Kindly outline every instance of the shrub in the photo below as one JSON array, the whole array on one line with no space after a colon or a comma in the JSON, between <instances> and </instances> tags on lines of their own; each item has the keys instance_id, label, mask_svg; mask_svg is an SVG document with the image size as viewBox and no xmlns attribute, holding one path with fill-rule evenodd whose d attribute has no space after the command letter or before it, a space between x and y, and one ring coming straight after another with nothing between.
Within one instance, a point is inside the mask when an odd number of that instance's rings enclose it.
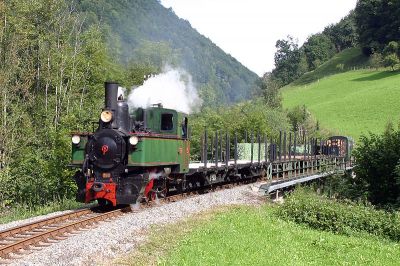
<instances>
[{"instance_id":1,"label":"shrub","mask_svg":"<svg viewBox=\"0 0 400 266\"><path fill-rule=\"evenodd\" d=\"M389 124L384 134L380 135L371 134L370 136L362 136L357 147L353 153L357 163L355 169L356 176L355 181L355 185L359 191L365 191L367 198L372 204L383 206L385 205L400 206L400 172L395 169L399 169L400 155L400 130L394 130L392 125Z\"/></svg>"},{"instance_id":2,"label":"shrub","mask_svg":"<svg viewBox=\"0 0 400 266\"><path fill-rule=\"evenodd\" d=\"M278 214L284 218L298 223L305 224L313 228L348 235L356 232L367 233L374 235L391 239L396 241L400 240L400 214L395 212L392 213L381 210L377 210L372 206L358 204L348 201L335 201L308 191L302 189L298 189L286 199L284 204L278 210Z\"/></svg>"}]
</instances>

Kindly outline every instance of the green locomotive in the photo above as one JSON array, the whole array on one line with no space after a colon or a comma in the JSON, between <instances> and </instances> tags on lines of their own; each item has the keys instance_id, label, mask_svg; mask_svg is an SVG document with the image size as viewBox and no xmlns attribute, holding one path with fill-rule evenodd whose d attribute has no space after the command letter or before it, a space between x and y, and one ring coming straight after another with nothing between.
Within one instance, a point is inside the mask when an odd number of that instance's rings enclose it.
<instances>
[{"instance_id":1,"label":"green locomotive","mask_svg":"<svg viewBox=\"0 0 400 266\"><path fill-rule=\"evenodd\" d=\"M99 125L96 131L92 133L72 133L72 165L80 169L74 177L78 186L77 200L86 203L96 200L101 204L111 204L115 206L119 204L132 204L143 199L154 198L156 194L165 195L169 187L179 186L185 174L189 172L190 143L188 136L188 115L175 110L163 108L159 105L144 109L139 107L130 114L127 102L118 95L118 84L113 82L105 82L105 106L100 115Z\"/></svg>"}]
</instances>

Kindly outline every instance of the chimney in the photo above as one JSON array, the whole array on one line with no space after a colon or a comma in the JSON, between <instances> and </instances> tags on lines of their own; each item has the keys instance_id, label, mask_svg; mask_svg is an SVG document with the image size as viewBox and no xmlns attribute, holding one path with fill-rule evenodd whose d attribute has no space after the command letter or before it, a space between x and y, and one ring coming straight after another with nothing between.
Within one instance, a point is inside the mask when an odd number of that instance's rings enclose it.
<instances>
[{"instance_id":1,"label":"chimney","mask_svg":"<svg viewBox=\"0 0 400 266\"><path fill-rule=\"evenodd\" d=\"M118 90L119 84L115 82L105 82L105 108L114 111L114 113L117 112L117 104Z\"/></svg>"}]
</instances>

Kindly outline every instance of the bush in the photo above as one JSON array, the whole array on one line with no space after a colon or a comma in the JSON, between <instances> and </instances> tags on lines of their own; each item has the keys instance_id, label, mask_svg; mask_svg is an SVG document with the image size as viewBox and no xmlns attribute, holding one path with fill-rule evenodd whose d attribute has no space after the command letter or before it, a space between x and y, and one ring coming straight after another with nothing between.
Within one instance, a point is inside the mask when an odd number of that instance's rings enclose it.
<instances>
[{"instance_id":1,"label":"bush","mask_svg":"<svg viewBox=\"0 0 400 266\"><path fill-rule=\"evenodd\" d=\"M400 137L400 130L394 130L392 126L388 125L384 134L380 135L371 134L370 136L362 136L357 147L353 153L357 162L355 169L356 176L355 183L356 188L360 191L364 191L369 201L375 205L386 206L391 205L395 207L400 205L400 172L396 170L400 165Z\"/></svg>"},{"instance_id":2,"label":"bush","mask_svg":"<svg viewBox=\"0 0 400 266\"><path fill-rule=\"evenodd\" d=\"M305 224L313 228L332 232L336 233L349 235L355 233L368 233L374 235L391 239L396 241L400 241L400 214L397 212L390 213L382 210L376 210L373 206L369 206L358 204L348 201L335 201L308 191L302 189L298 189L286 199L284 204L278 210L278 214L284 218L298 223Z\"/></svg>"}]
</instances>

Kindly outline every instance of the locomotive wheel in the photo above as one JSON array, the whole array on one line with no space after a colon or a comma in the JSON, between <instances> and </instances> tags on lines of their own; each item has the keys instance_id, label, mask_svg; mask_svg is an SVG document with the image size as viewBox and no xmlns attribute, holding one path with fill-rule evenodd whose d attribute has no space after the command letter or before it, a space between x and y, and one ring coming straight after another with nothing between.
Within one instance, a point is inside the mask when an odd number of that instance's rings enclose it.
<instances>
[{"instance_id":1,"label":"locomotive wheel","mask_svg":"<svg viewBox=\"0 0 400 266\"><path fill-rule=\"evenodd\" d=\"M108 205L108 201L104 199L97 199L97 201L99 205L99 206L103 207Z\"/></svg>"},{"instance_id":2,"label":"locomotive wheel","mask_svg":"<svg viewBox=\"0 0 400 266\"><path fill-rule=\"evenodd\" d=\"M148 193L146 200L146 202L148 202L152 201L152 202L156 201L157 197L158 199L157 194L157 192L153 190L152 191Z\"/></svg>"},{"instance_id":3,"label":"locomotive wheel","mask_svg":"<svg viewBox=\"0 0 400 266\"><path fill-rule=\"evenodd\" d=\"M146 199L147 203L149 201L156 201L158 199L162 198L166 198L167 194L167 190L166 183L164 182L162 187L158 187L154 189L151 190L148 194Z\"/></svg>"}]
</instances>

